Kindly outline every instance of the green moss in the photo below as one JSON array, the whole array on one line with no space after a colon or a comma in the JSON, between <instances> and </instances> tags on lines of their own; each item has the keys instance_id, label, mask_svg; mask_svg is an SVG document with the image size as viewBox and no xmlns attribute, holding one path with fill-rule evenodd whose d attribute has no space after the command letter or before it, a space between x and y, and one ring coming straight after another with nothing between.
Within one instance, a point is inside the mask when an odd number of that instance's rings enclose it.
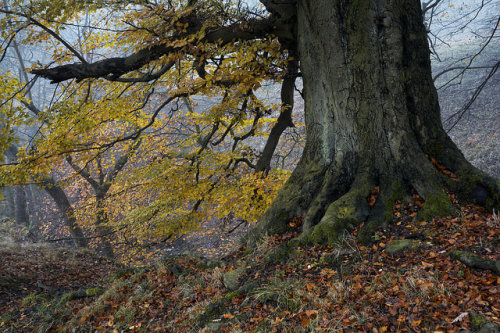
<instances>
[{"instance_id":1,"label":"green moss","mask_svg":"<svg viewBox=\"0 0 500 333\"><path fill-rule=\"evenodd\" d=\"M263 261L267 263L277 263L284 262L294 254L296 249L300 244L300 240L296 239L289 240L289 242L283 243L278 246L270 251L265 257Z\"/></svg>"},{"instance_id":2,"label":"green moss","mask_svg":"<svg viewBox=\"0 0 500 333\"><path fill-rule=\"evenodd\" d=\"M472 327L475 331L479 330L485 325L489 323L489 321L485 318L474 311L470 311L469 313Z\"/></svg>"},{"instance_id":3,"label":"green moss","mask_svg":"<svg viewBox=\"0 0 500 333\"><path fill-rule=\"evenodd\" d=\"M349 233L359 224L366 219L366 208L368 205L366 201L366 197L371 190L370 186L367 182L366 184L350 191L336 201L330 204L323 217L320 222L316 225L311 233L308 237L308 242L323 244L331 244L338 240L346 229Z\"/></svg>"},{"instance_id":4,"label":"green moss","mask_svg":"<svg viewBox=\"0 0 500 333\"><path fill-rule=\"evenodd\" d=\"M118 300L121 296L120 290L125 286L130 285L130 279L125 280L117 280L107 289L105 291L90 307L85 309L82 313L83 314L91 316L102 311L107 307L109 302ZM63 297L68 297L68 294ZM77 324L75 323L69 323L72 324Z\"/></svg>"},{"instance_id":5,"label":"green moss","mask_svg":"<svg viewBox=\"0 0 500 333\"><path fill-rule=\"evenodd\" d=\"M322 222L316 226L308 238L309 241L315 244L331 244L337 240L341 235L343 230L344 230L342 222L337 220L332 222Z\"/></svg>"},{"instance_id":6,"label":"green moss","mask_svg":"<svg viewBox=\"0 0 500 333\"><path fill-rule=\"evenodd\" d=\"M60 303L64 304L70 301L77 299L89 297L99 296L105 293L105 289L97 287L95 288L83 289L66 293L62 295L60 299Z\"/></svg>"},{"instance_id":7,"label":"green moss","mask_svg":"<svg viewBox=\"0 0 500 333\"><path fill-rule=\"evenodd\" d=\"M260 282L256 281L249 281L241 286L237 291L238 295L244 295L252 293L254 290L260 286Z\"/></svg>"},{"instance_id":8,"label":"green moss","mask_svg":"<svg viewBox=\"0 0 500 333\"><path fill-rule=\"evenodd\" d=\"M477 170L461 170L456 173L459 180L458 182L450 179L448 183L451 190L464 200L484 206L489 210L500 209L500 183L495 179Z\"/></svg>"},{"instance_id":9,"label":"green moss","mask_svg":"<svg viewBox=\"0 0 500 333\"><path fill-rule=\"evenodd\" d=\"M438 192L434 195L429 195L426 199L423 209L420 211L419 216L420 220L431 220L432 218L443 217L448 216L452 214L454 210L451 202L445 193Z\"/></svg>"},{"instance_id":10,"label":"green moss","mask_svg":"<svg viewBox=\"0 0 500 333\"><path fill-rule=\"evenodd\" d=\"M236 290L240 286L239 281L240 277L245 273L246 269L247 268L241 267L236 269L235 269L224 274L223 277L223 282L225 287L230 290Z\"/></svg>"},{"instance_id":11,"label":"green moss","mask_svg":"<svg viewBox=\"0 0 500 333\"><path fill-rule=\"evenodd\" d=\"M226 310L226 308L224 304L221 300L218 300L211 303L207 306L202 314L198 316L197 321L199 327L204 327L208 323L214 319L218 319L218 317L222 316Z\"/></svg>"},{"instance_id":12,"label":"green moss","mask_svg":"<svg viewBox=\"0 0 500 333\"><path fill-rule=\"evenodd\" d=\"M235 298L239 296L240 296L240 295L239 291L234 291L227 293L224 297L225 300L230 301Z\"/></svg>"},{"instance_id":13,"label":"green moss","mask_svg":"<svg viewBox=\"0 0 500 333\"><path fill-rule=\"evenodd\" d=\"M413 250L417 248L421 245L420 241L405 239L401 239L403 240L395 240L387 244L386 251L387 253L392 254L397 254L402 252L406 250Z\"/></svg>"},{"instance_id":14,"label":"green moss","mask_svg":"<svg viewBox=\"0 0 500 333\"><path fill-rule=\"evenodd\" d=\"M356 239L359 243L364 244L368 244L374 241L373 237L375 233L378 229L380 227L383 225L383 221L371 221L363 226L363 227L360 231Z\"/></svg>"},{"instance_id":15,"label":"green moss","mask_svg":"<svg viewBox=\"0 0 500 333\"><path fill-rule=\"evenodd\" d=\"M75 299L80 298L81 298L81 296L79 297L76 296L76 292L69 292L64 294L63 294L60 299L60 303L63 304L64 304Z\"/></svg>"},{"instance_id":16,"label":"green moss","mask_svg":"<svg viewBox=\"0 0 500 333\"><path fill-rule=\"evenodd\" d=\"M385 203L384 222L389 223L393 220L394 217L393 212L393 208L394 204L397 200L401 200L402 201L404 199L405 193L404 189L399 182L393 182L392 187L392 191L389 197L386 201Z\"/></svg>"},{"instance_id":17,"label":"green moss","mask_svg":"<svg viewBox=\"0 0 500 333\"><path fill-rule=\"evenodd\" d=\"M90 288L86 290L86 295L90 297L102 295L103 294L105 290L102 288L96 287L98 288Z\"/></svg>"},{"instance_id":18,"label":"green moss","mask_svg":"<svg viewBox=\"0 0 500 333\"><path fill-rule=\"evenodd\" d=\"M493 271L495 274L500 275L500 261L487 259L466 251L454 250L450 252L450 256L452 259L461 261L464 264L472 268L479 269L484 269Z\"/></svg>"}]
</instances>

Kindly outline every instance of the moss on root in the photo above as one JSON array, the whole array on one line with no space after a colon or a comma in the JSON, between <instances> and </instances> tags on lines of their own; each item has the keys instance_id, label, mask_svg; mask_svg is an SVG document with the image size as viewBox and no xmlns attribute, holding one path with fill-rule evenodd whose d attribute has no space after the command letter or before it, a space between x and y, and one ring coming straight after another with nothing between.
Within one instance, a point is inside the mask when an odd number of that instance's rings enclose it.
<instances>
[{"instance_id":1,"label":"moss on root","mask_svg":"<svg viewBox=\"0 0 500 333\"><path fill-rule=\"evenodd\" d=\"M64 294L61 298L61 302L64 303L77 299L89 297L99 296L105 293L105 289L99 287L95 287L95 288L82 289Z\"/></svg>"},{"instance_id":2,"label":"moss on root","mask_svg":"<svg viewBox=\"0 0 500 333\"><path fill-rule=\"evenodd\" d=\"M373 237L378 228L382 226L385 223L382 221L370 221L372 222L367 222L360 231L356 239L360 243L365 245L370 243L373 242Z\"/></svg>"},{"instance_id":3,"label":"moss on root","mask_svg":"<svg viewBox=\"0 0 500 333\"><path fill-rule=\"evenodd\" d=\"M105 289L97 287L98 288L90 288L85 291L86 295L89 297L98 296L102 295L105 291Z\"/></svg>"},{"instance_id":4,"label":"moss on root","mask_svg":"<svg viewBox=\"0 0 500 333\"><path fill-rule=\"evenodd\" d=\"M422 210L420 211L419 216L420 220L431 220L432 218L443 217L451 215L454 211L453 205L447 195L443 192L437 191L435 195L430 195L426 198L424 206Z\"/></svg>"},{"instance_id":5,"label":"moss on root","mask_svg":"<svg viewBox=\"0 0 500 333\"><path fill-rule=\"evenodd\" d=\"M334 203L329 207L324 216L318 225L317 224L307 239L312 243L325 244L331 244L337 240L345 230L352 231L354 226L358 224L358 220L356 218L356 212L353 206L342 206L336 203Z\"/></svg>"},{"instance_id":6,"label":"moss on root","mask_svg":"<svg viewBox=\"0 0 500 333\"><path fill-rule=\"evenodd\" d=\"M450 257L455 260L458 260L469 267L476 269L490 270L496 274L500 276L500 261L496 260L490 260L468 252L455 250L450 252Z\"/></svg>"},{"instance_id":7,"label":"moss on root","mask_svg":"<svg viewBox=\"0 0 500 333\"><path fill-rule=\"evenodd\" d=\"M354 191L352 190L329 206L320 222L314 228L308 237L308 242L323 244L331 244L336 241L343 234L344 230L351 231L364 220L367 216L359 216L361 205L366 203L366 194L369 193L369 188L362 187Z\"/></svg>"},{"instance_id":8,"label":"moss on root","mask_svg":"<svg viewBox=\"0 0 500 333\"><path fill-rule=\"evenodd\" d=\"M298 239L293 239L289 241L281 244L272 250L264 257L263 261L267 263L275 263L284 262L288 260L293 254L301 243L308 243Z\"/></svg>"},{"instance_id":9,"label":"moss on root","mask_svg":"<svg viewBox=\"0 0 500 333\"><path fill-rule=\"evenodd\" d=\"M204 327L211 321L216 318L220 317L226 310L226 308L223 301L222 300L218 300L211 303L205 308L204 312L197 317L196 321L199 327Z\"/></svg>"},{"instance_id":10,"label":"moss on root","mask_svg":"<svg viewBox=\"0 0 500 333\"><path fill-rule=\"evenodd\" d=\"M233 291L237 289L240 286L239 281L242 275L245 273L246 269L245 267L242 267L235 269L224 274L223 279L224 286L229 290Z\"/></svg>"},{"instance_id":11,"label":"moss on root","mask_svg":"<svg viewBox=\"0 0 500 333\"><path fill-rule=\"evenodd\" d=\"M474 331L483 332L496 332L500 331L500 326L491 322L487 319L481 315L474 311L469 311L469 314L472 328Z\"/></svg>"},{"instance_id":12,"label":"moss on root","mask_svg":"<svg viewBox=\"0 0 500 333\"><path fill-rule=\"evenodd\" d=\"M500 209L500 183L493 178L477 170L469 171L462 170L457 172L457 176L460 181L449 180L449 185L450 189L463 199L467 201L471 201L476 204L483 206L489 210Z\"/></svg>"},{"instance_id":13,"label":"moss on root","mask_svg":"<svg viewBox=\"0 0 500 333\"><path fill-rule=\"evenodd\" d=\"M384 222L389 223L393 220L394 217L393 210L394 203L398 200L403 200L405 195L405 191L401 184L398 182L393 182L392 187L392 191L388 199L386 200L385 205Z\"/></svg>"},{"instance_id":14,"label":"moss on root","mask_svg":"<svg viewBox=\"0 0 500 333\"><path fill-rule=\"evenodd\" d=\"M366 178L351 187L350 191L329 205L322 219L306 237L308 242L323 244L331 244L337 241L343 235L345 231L352 232L355 227L365 222L358 235L358 240L362 243L368 243L372 241L372 237L378 228L387 222L392 220L392 208L395 201L403 198L405 194L403 187L396 181L392 186L392 190L389 197L386 201L387 194L379 197L374 206L368 204L367 198L375 185L373 181L366 177Z\"/></svg>"},{"instance_id":15,"label":"moss on root","mask_svg":"<svg viewBox=\"0 0 500 333\"><path fill-rule=\"evenodd\" d=\"M397 254L403 252L407 250L414 250L418 248L421 244L421 242L417 240L403 239L399 240L395 240L389 243L386 248L386 253L391 254Z\"/></svg>"}]
</instances>

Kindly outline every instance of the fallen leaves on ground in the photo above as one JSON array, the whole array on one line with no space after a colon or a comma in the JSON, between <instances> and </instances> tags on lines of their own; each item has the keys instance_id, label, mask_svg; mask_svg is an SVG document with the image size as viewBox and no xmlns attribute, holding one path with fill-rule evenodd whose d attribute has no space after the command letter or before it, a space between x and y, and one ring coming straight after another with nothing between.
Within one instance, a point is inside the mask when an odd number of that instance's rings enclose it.
<instances>
[{"instance_id":1,"label":"fallen leaves on ground","mask_svg":"<svg viewBox=\"0 0 500 333\"><path fill-rule=\"evenodd\" d=\"M420 198L416 198L412 203L395 203L394 212L396 217L392 224L375 235L373 245L360 245L355 240L357 230L352 234L347 234L334 246L315 246L299 247L284 260L269 260L269 254L299 234L295 232L269 237L256 249L248 250L243 248L221 261L196 257L176 257L146 268L133 270L110 282L106 293L96 300L81 300L68 303L70 309L67 321L75 331L103 330L163 332L211 331L226 332L240 330L244 332L261 331L280 332L284 331L333 330L379 332L395 332L411 330L415 332L454 332L473 329L469 312L474 311L493 323L500 323L500 278L489 270L474 270L448 257L451 250L466 250L488 259L499 260L500 221L479 207L455 204L459 210L458 217L441 218L430 221L417 221ZM395 239L410 239L420 242L418 247L391 255L386 252L386 247ZM243 267L237 290L229 290L224 286L225 273ZM16 318L18 324L23 322L23 318Z\"/></svg>"}]
</instances>

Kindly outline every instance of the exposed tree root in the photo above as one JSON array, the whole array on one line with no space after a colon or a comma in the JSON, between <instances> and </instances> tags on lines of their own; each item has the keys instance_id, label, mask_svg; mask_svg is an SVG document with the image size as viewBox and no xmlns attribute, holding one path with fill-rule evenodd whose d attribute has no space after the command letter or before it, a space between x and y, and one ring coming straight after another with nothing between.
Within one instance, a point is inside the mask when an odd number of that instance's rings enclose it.
<instances>
[{"instance_id":1,"label":"exposed tree root","mask_svg":"<svg viewBox=\"0 0 500 333\"><path fill-rule=\"evenodd\" d=\"M492 260L486 259L474 254L464 251L455 250L450 253L450 257L455 260L458 260L467 266L471 268L477 269L490 270L496 274L500 276L500 261L496 260Z\"/></svg>"},{"instance_id":2,"label":"exposed tree root","mask_svg":"<svg viewBox=\"0 0 500 333\"><path fill-rule=\"evenodd\" d=\"M426 202L416 217L420 220L432 220L432 218L453 215L456 211L446 192L456 193L461 199L490 208L500 207L499 191L500 187L496 180L486 175L469 164L461 154L453 158L459 162L447 167L445 174L428 159L422 151L414 163L409 163L407 168L393 167L375 172L367 168L359 168L355 176L345 163L340 165L333 163L327 168L317 168L310 172L306 172L301 167L296 170L276 201L266 214L254 233L249 237L250 245L265 233L269 234L283 232L289 229L290 218L304 216L302 232L299 238L300 243L311 243L332 244L345 230L350 232L362 224L357 240L364 243L370 242L374 233L379 227L389 224L393 219L393 206L396 201L409 201L412 191L416 191ZM371 195L376 187L377 191L376 201Z\"/></svg>"}]
</instances>

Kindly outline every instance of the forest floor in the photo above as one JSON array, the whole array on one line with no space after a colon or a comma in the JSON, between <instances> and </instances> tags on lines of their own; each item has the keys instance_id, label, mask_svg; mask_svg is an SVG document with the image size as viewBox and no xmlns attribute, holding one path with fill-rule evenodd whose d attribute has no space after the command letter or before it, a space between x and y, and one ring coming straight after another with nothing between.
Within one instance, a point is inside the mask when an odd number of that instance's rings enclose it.
<instances>
[{"instance_id":1,"label":"forest floor","mask_svg":"<svg viewBox=\"0 0 500 333\"><path fill-rule=\"evenodd\" d=\"M270 236L256 249L242 249L222 259L187 256L175 256L146 267L120 268L88 251L73 252L69 250L35 248L1 248L0 258L0 332L59 331L90 332L277 332L344 331L387 332L448 332L467 331L498 332L500 320L500 218L474 206L457 203L458 215L429 221L417 221L416 216L420 203L418 198L410 203L394 205L395 220L390 226L377 232L371 245L360 245L355 241L356 231L343 237L335 246L286 247L287 241L295 237L297 232ZM295 220L292 226L299 228L300 220Z\"/></svg>"}]
</instances>

